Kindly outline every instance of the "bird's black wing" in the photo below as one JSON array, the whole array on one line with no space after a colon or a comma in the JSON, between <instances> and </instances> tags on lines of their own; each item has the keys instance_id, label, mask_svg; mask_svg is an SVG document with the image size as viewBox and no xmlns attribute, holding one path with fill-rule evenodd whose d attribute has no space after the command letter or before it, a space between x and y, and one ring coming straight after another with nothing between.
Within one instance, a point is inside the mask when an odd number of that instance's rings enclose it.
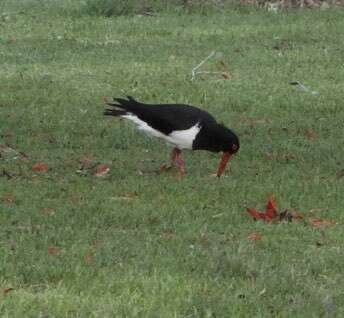
<instances>
[{"instance_id":1,"label":"bird's black wing","mask_svg":"<svg viewBox=\"0 0 344 318\"><path fill-rule=\"evenodd\" d=\"M153 105L141 103L128 96L128 100L118 98L114 98L115 103L106 103L110 106L121 109L122 111L108 109L105 113L107 115L111 115L111 111L116 111L119 116L124 109L126 113L132 113L145 122L153 128L167 135L176 130L185 130L190 128L198 123L202 124L205 123L215 123L216 121L214 117L207 112L193 106L181 104L157 104Z\"/></svg>"}]
</instances>

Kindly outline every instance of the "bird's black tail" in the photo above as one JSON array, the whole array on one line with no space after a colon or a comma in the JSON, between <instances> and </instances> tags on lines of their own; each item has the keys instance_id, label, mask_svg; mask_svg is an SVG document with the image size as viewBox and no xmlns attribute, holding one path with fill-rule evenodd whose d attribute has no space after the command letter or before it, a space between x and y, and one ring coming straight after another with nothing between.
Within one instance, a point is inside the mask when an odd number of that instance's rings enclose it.
<instances>
[{"instance_id":1,"label":"bird's black tail","mask_svg":"<svg viewBox=\"0 0 344 318\"><path fill-rule=\"evenodd\" d=\"M113 98L113 102L109 102L105 99L104 98L105 104L113 108L108 108L104 111L104 115L116 116L120 116L125 115L129 112L136 108L139 103L135 99L130 96L127 96L128 100L121 98Z\"/></svg>"}]
</instances>

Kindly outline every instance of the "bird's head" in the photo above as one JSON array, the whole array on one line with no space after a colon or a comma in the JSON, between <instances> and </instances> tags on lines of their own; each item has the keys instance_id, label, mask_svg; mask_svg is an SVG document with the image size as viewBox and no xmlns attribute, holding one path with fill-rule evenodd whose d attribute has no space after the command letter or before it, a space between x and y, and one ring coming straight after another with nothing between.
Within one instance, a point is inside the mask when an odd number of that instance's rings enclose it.
<instances>
[{"instance_id":1,"label":"bird's head","mask_svg":"<svg viewBox=\"0 0 344 318\"><path fill-rule=\"evenodd\" d=\"M219 164L217 172L217 176L220 177L223 173L229 160L233 154L237 153L240 147L240 144L238 136L232 131L229 129L223 126L221 126L222 133L221 131L222 139L221 150L223 153L221 160Z\"/></svg>"},{"instance_id":2,"label":"bird's head","mask_svg":"<svg viewBox=\"0 0 344 318\"><path fill-rule=\"evenodd\" d=\"M193 143L193 150L206 150L214 152L223 152L223 154L217 170L217 176L220 177L225 170L227 164L232 155L239 151L240 145L238 136L232 131L221 124L211 122L203 125L200 132Z\"/></svg>"},{"instance_id":3,"label":"bird's head","mask_svg":"<svg viewBox=\"0 0 344 318\"><path fill-rule=\"evenodd\" d=\"M240 147L239 139L236 134L228 129L227 135L226 138L226 142L224 143L222 151L230 153L231 155L237 153Z\"/></svg>"}]
</instances>

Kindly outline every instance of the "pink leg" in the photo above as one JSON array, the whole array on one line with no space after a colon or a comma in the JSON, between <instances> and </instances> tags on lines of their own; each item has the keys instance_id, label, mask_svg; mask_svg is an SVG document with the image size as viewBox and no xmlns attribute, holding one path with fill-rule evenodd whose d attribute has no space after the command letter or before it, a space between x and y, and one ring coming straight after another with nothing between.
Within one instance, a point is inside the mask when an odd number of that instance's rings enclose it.
<instances>
[{"instance_id":1,"label":"pink leg","mask_svg":"<svg viewBox=\"0 0 344 318\"><path fill-rule=\"evenodd\" d=\"M185 166L184 161L182 157L181 150L177 148L174 148L173 151L174 155L175 153L174 161L178 169L178 179L180 179L184 176L185 172Z\"/></svg>"},{"instance_id":2,"label":"pink leg","mask_svg":"<svg viewBox=\"0 0 344 318\"><path fill-rule=\"evenodd\" d=\"M176 164L176 160L180 151L178 148L173 148L170 155L171 163L171 165L169 165L165 164L165 163L160 166L160 171L161 173L164 172L171 170L172 167Z\"/></svg>"},{"instance_id":3,"label":"pink leg","mask_svg":"<svg viewBox=\"0 0 344 318\"><path fill-rule=\"evenodd\" d=\"M185 172L185 167L184 162L182 158L181 150L175 147L172 151L170 155L171 161L171 166L167 166L166 164L161 165L160 170L160 172L165 172L169 170L174 166L176 166L178 170L177 178L180 179L184 176Z\"/></svg>"},{"instance_id":4,"label":"pink leg","mask_svg":"<svg viewBox=\"0 0 344 318\"><path fill-rule=\"evenodd\" d=\"M176 160L180 152L181 151L177 148L173 148L172 152L171 152L170 156L172 164L172 165L176 163Z\"/></svg>"}]
</instances>

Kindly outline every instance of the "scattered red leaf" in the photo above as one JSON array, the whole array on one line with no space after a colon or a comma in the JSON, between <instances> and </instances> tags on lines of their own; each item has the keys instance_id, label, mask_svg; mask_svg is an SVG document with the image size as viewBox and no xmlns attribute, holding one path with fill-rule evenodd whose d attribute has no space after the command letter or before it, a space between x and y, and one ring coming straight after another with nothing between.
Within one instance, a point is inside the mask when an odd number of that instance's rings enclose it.
<instances>
[{"instance_id":1,"label":"scattered red leaf","mask_svg":"<svg viewBox=\"0 0 344 318\"><path fill-rule=\"evenodd\" d=\"M46 164L42 162L39 162L35 164L32 167L32 171L37 172L46 172L50 169L49 168Z\"/></svg>"},{"instance_id":2,"label":"scattered red leaf","mask_svg":"<svg viewBox=\"0 0 344 318\"><path fill-rule=\"evenodd\" d=\"M94 260L93 254L90 252L88 252L84 257L84 261L86 265L91 265L93 262L93 258Z\"/></svg>"},{"instance_id":3,"label":"scattered red leaf","mask_svg":"<svg viewBox=\"0 0 344 318\"><path fill-rule=\"evenodd\" d=\"M254 232L250 234L247 238L249 240L254 241L258 241L262 240L262 236L258 233L256 232Z\"/></svg>"},{"instance_id":4,"label":"scattered red leaf","mask_svg":"<svg viewBox=\"0 0 344 318\"><path fill-rule=\"evenodd\" d=\"M48 247L48 254L52 255L55 254L59 253L61 250L59 248L53 247Z\"/></svg>"},{"instance_id":5,"label":"scattered red leaf","mask_svg":"<svg viewBox=\"0 0 344 318\"><path fill-rule=\"evenodd\" d=\"M247 208L247 212L251 215L254 220L258 220L261 219L265 220L265 212L259 212L253 209L249 208Z\"/></svg>"},{"instance_id":6,"label":"scattered red leaf","mask_svg":"<svg viewBox=\"0 0 344 318\"><path fill-rule=\"evenodd\" d=\"M314 130L312 128L309 128L305 129L303 133L306 138L310 140L312 140L316 138L316 134Z\"/></svg>"},{"instance_id":7,"label":"scattered red leaf","mask_svg":"<svg viewBox=\"0 0 344 318\"><path fill-rule=\"evenodd\" d=\"M166 240L170 240L174 237L174 233L172 229L165 229L164 231L163 229L162 235L161 233L162 238Z\"/></svg>"},{"instance_id":8,"label":"scattered red leaf","mask_svg":"<svg viewBox=\"0 0 344 318\"><path fill-rule=\"evenodd\" d=\"M106 175L110 170L110 168L105 164L101 164L97 166L94 174L95 177L102 177Z\"/></svg>"},{"instance_id":9,"label":"scattered red leaf","mask_svg":"<svg viewBox=\"0 0 344 318\"><path fill-rule=\"evenodd\" d=\"M277 217L276 205L273 197L272 196L268 199L265 210L264 212L260 212L256 210L249 208L247 208L247 212L251 215L254 220L259 220L270 221L275 218Z\"/></svg>"},{"instance_id":10,"label":"scattered red leaf","mask_svg":"<svg viewBox=\"0 0 344 318\"><path fill-rule=\"evenodd\" d=\"M265 210L265 215L267 219L271 220L277 216L276 205L275 201L273 197L274 196L270 196L267 202Z\"/></svg>"},{"instance_id":11,"label":"scattered red leaf","mask_svg":"<svg viewBox=\"0 0 344 318\"><path fill-rule=\"evenodd\" d=\"M300 213L295 212L291 212L287 210L281 211L283 212L278 212L276 208L276 204L274 198L270 196L266 204L265 211L261 212L251 208L247 208L247 213L255 220L261 220L266 222L277 221L286 221L290 222L294 220L303 220L304 216ZM333 225L337 223L330 220L325 220L317 218L309 218L307 223L316 228L321 228ZM255 240L253 234L248 237L248 239Z\"/></svg>"},{"instance_id":12,"label":"scattered red leaf","mask_svg":"<svg viewBox=\"0 0 344 318\"><path fill-rule=\"evenodd\" d=\"M303 219L302 215L298 213L294 213L290 212L287 210L280 212L277 211L276 204L273 196L270 196L267 202L265 207L265 211L261 212L251 208L247 208L247 211L255 221L258 220L262 220L266 222L270 222L274 220L279 221L291 221L294 219Z\"/></svg>"},{"instance_id":13,"label":"scattered red leaf","mask_svg":"<svg viewBox=\"0 0 344 318\"><path fill-rule=\"evenodd\" d=\"M5 295L12 291L14 291L14 288L10 288L12 287L3 289L3 294Z\"/></svg>"},{"instance_id":14,"label":"scattered red leaf","mask_svg":"<svg viewBox=\"0 0 344 318\"><path fill-rule=\"evenodd\" d=\"M310 218L308 221L310 225L311 225L316 228L320 228L332 225L336 224L335 223L334 221L320 219L318 218Z\"/></svg>"}]
</instances>

